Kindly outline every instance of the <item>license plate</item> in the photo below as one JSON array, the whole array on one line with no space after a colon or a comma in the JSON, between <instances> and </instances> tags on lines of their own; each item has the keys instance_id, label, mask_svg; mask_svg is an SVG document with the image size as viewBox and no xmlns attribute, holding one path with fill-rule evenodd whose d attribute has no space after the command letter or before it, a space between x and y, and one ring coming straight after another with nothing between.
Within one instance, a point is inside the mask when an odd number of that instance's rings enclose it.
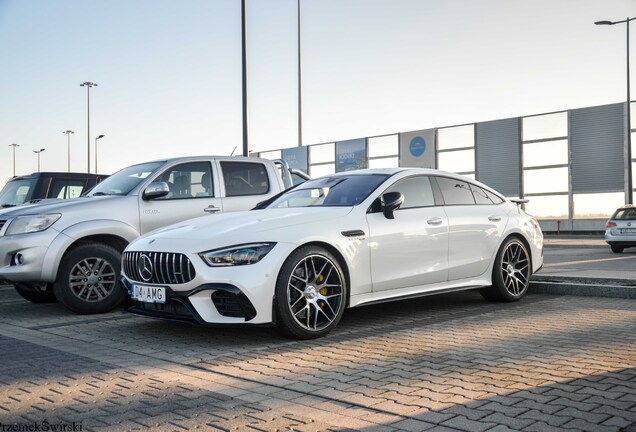
<instances>
[{"instance_id":1,"label":"license plate","mask_svg":"<svg viewBox=\"0 0 636 432\"><path fill-rule=\"evenodd\" d=\"M165 303L166 299L166 289L163 287L156 287L134 284L132 287L132 298L139 301L149 303Z\"/></svg>"},{"instance_id":2,"label":"license plate","mask_svg":"<svg viewBox=\"0 0 636 432\"><path fill-rule=\"evenodd\" d=\"M622 230L621 228L621 233L629 234L634 233L636 233L636 228L623 228Z\"/></svg>"}]
</instances>

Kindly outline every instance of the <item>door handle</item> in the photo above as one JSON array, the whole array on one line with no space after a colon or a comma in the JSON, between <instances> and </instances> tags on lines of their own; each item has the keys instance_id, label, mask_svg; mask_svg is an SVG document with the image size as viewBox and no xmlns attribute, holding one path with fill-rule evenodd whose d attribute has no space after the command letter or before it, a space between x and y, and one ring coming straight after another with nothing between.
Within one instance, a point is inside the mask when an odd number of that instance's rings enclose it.
<instances>
[{"instance_id":1,"label":"door handle","mask_svg":"<svg viewBox=\"0 0 636 432\"><path fill-rule=\"evenodd\" d=\"M220 212L221 210L221 209L212 205L210 205L204 209L204 212L209 213L213 213Z\"/></svg>"},{"instance_id":2,"label":"door handle","mask_svg":"<svg viewBox=\"0 0 636 432\"><path fill-rule=\"evenodd\" d=\"M501 216L497 216L493 215L488 217L488 220L493 222L497 222L501 221Z\"/></svg>"},{"instance_id":3,"label":"door handle","mask_svg":"<svg viewBox=\"0 0 636 432\"><path fill-rule=\"evenodd\" d=\"M437 217L432 217L427 220L427 223L430 225L438 225L442 224L443 220L441 218Z\"/></svg>"}]
</instances>

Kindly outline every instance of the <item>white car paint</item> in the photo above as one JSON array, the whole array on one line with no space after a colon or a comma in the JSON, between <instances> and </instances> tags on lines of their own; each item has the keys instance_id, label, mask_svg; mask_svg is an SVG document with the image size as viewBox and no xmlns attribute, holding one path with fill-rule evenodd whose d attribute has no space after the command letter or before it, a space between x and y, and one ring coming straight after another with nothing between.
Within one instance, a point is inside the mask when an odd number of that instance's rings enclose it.
<instances>
[{"instance_id":1,"label":"white car paint","mask_svg":"<svg viewBox=\"0 0 636 432\"><path fill-rule=\"evenodd\" d=\"M381 212L369 212L370 207L395 181L413 176L443 176L477 185L493 193L487 186L454 174L434 170L401 168L397 169L363 170L326 176L361 175L372 173L387 175L387 179L358 205L345 207L315 207L271 208L193 219L154 231L132 242L124 253L178 252L186 255L196 270L196 276L188 283L164 285L176 293L194 292L189 297L190 303L199 316L195 321L201 324L267 324L275 321L272 311L277 278L290 254L304 245L315 243L332 250L341 258L344 271L348 276L348 307L397 298L453 290L487 287L493 283L493 265L499 248L509 236L517 236L527 242L533 273L543 265L543 236L536 222L515 204L499 196L502 203L489 205L444 205L399 209L394 212L394 219L389 219ZM223 267L209 267L198 254L204 251L255 242L276 242L272 250L255 264ZM250 320L219 315L209 295L215 290L208 284L230 284L244 293L256 310L256 315ZM144 282L134 275L123 273L125 286ZM342 232L361 231L360 235L344 236ZM129 309L135 313L135 302L131 302ZM146 309L143 315L154 315Z\"/></svg>"}]
</instances>

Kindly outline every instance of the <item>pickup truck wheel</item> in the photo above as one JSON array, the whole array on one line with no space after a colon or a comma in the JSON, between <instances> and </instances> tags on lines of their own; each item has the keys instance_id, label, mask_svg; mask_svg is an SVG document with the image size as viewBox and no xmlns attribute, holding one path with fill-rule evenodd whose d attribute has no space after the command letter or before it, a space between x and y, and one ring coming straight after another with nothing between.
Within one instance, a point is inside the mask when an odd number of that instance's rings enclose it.
<instances>
[{"instance_id":1,"label":"pickup truck wheel","mask_svg":"<svg viewBox=\"0 0 636 432\"><path fill-rule=\"evenodd\" d=\"M78 246L63 257L54 286L54 292L59 301L71 311L82 314L92 314L108 312L124 300L124 292L120 289L118 280L121 269L121 253L115 249L103 244L95 243Z\"/></svg>"},{"instance_id":2,"label":"pickup truck wheel","mask_svg":"<svg viewBox=\"0 0 636 432\"><path fill-rule=\"evenodd\" d=\"M57 302L57 298L55 297L52 284L42 283L15 283L14 287L20 296L31 302L40 304L45 303L52 303Z\"/></svg>"}]
</instances>

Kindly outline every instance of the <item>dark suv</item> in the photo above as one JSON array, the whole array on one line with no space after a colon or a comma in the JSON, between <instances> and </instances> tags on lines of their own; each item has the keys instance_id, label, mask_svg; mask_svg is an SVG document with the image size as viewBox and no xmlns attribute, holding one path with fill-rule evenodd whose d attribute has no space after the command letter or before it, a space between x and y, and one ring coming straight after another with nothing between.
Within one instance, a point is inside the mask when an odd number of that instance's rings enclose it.
<instances>
[{"instance_id":1,"label":"dark suv","mask_svg":"<svg viewBox=\"0 0 636 432\"><path fill-rule=\"evenodd\" d=\"M46 198L54 198L65 199L78 197L104 179L109 176L95 174L67 172L38 172L32 174L12 177L0 192L0 208L12 207L26 203L34 203Z\"/></svg>"}]
</instances>

